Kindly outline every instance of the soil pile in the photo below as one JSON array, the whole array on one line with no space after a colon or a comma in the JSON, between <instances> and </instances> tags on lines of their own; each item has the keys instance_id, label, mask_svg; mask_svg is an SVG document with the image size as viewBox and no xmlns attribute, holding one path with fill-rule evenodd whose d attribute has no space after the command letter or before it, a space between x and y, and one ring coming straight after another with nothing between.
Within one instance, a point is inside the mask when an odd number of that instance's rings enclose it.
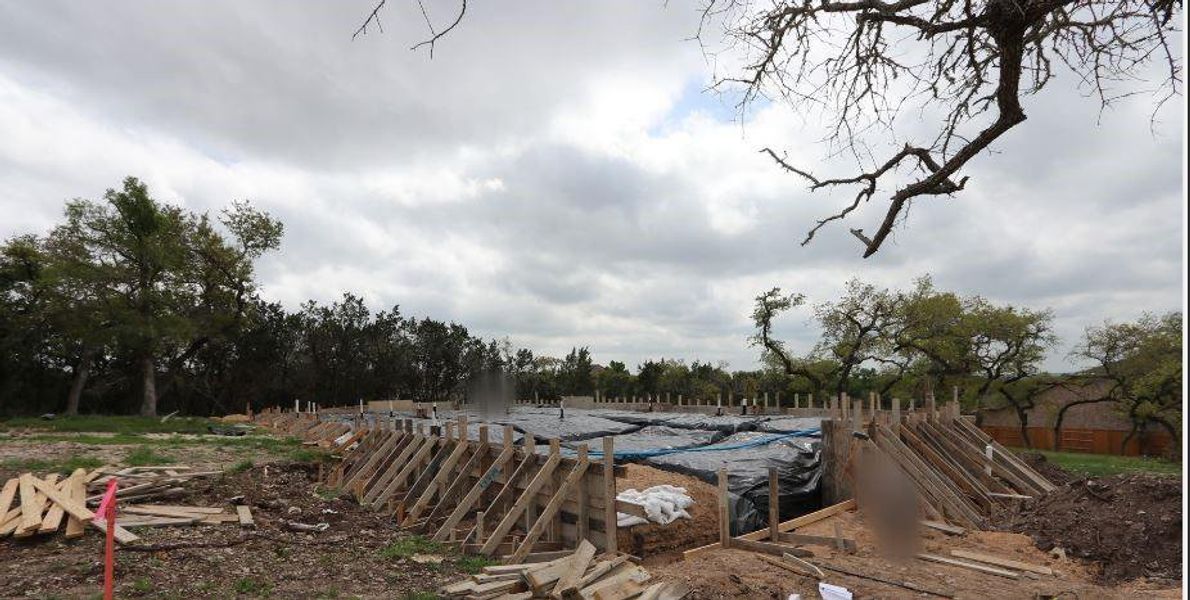
<instances>
[{"instance_id":1,"label":"soil pile","mask_svg":"<svg viewBox=\"0 0 1190 600\"><path fill-rule=\"evenodd\" d=\"M717 492L715 487L693 477L664 471L641 465L629 464L626 468L626 476L616 483L620 491L632 488L642 490L652 486L666 484L685 488L695 503L687 509L692 519L677 519L667 525L648 523L618 530L618 544L620 550L644 558L692 548L718 541Z\"/></svg>"},{"instance_id":2,"label":"soil pile","mask_svg":"<svg viewBox=\"0 0 1190 600\"><path fill-rule=\"evenodd\" d=\"M1036 452L1023 452L1018 455L1025 463L1054 484L1060 486L1068 483L1078 478L1078 475L1072 473L1054 463L1049 461L1043 454Z\"/></svg>"},{"instance_id":3,"label":"soil pile","mask_svg":"<svg viewBox=\"0 0 1190 600\"><path fill-rule=\"evenodd\" d=\"M1111 583L1145 577L1177 580L1180 574L1182 547L1180 535L1182 523L1180 481L1176 478L1137 474L1127 474L1108 477L1072 481L1040 499L1036 505L1008 517L1002 528L1030 535L1042 550L1062 547L1068 555L1096 561L1101 565L1100 581Z\"/></svg>"}]
</instances>

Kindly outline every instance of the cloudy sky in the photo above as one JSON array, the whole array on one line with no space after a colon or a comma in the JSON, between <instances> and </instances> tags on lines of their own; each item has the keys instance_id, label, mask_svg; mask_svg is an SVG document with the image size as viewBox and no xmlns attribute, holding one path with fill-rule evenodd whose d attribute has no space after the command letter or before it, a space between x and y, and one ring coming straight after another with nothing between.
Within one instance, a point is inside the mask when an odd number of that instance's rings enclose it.
<instances>
[{"instance_id":1,"label":"cloudy sky","mask_svg":"<svg viewBox=\"0 0 1190 600\"><path fill-rule=\"evenodd\" d=\"M862 208L852 223L824 230L810 247L798 245L809 225L847 201L850 192L812 194L756 152L770 144L813 166L826 156L817 119L774 105L759 106L741 120L729 101L703 92L713 72L692 36L698 26L695 8L684 2L479 2L433 55L408 49L426 33L415 3L390 2L383 15L384 30L351 41L372 0L305 2L68 2L0 0L0 237L48 230L72 197L97 198L129 173L145 179L160 200L212 212L237 199L248 199L285 221L284 246L259 266L264 295L295 309L306 298L328 301L354 290L378 310L398 303L405 314L458 320L479 333L554 354L588 344L599 362L662 356L728 362L737 369L755 365L757 353L746 346L752 297L773 285L803 292L812 303L831 299L851 276L898 287L927 272L944 288L1015 304L1053 308L1062 342L1045 366L1067 370L1066 351L1087 325L1181 307L1183 289L1182 98L1165 107L1150 130L1151 100L1145 97L1102 112L1062 73L1055 85L1025 103L1030 119L971 165L968 190L953 199L923 200L880 253L865 261L847 226L874 228L885 204ZM803 350L816 337L807 310L784 319L778 333ZM453 1L426 2L437 22L450 19ZM824 172L840 172L844 165L826 162Z\"/></svg>"}]
</instances>

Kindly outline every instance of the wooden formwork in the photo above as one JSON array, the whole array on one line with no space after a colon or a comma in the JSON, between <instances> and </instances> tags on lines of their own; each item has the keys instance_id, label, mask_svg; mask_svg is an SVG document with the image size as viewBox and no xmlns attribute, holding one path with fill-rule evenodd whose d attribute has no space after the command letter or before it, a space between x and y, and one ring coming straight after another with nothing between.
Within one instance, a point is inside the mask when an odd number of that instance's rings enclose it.
<instances>
[{"instance_id":1,"label":"wooden formwork","mask_svg":"<svg viewBox=\"0 0 1190 600\"><path fill-rule=\"evenodd\" d=\"M262 425L282 435L299 438L305 443L313 445L328 446L332 445L333 441L352 430L352 426L344 422L328 421L322 421L313 413L284 412L277 410L267 410L255 416L254 421L257 425Z\"/></svg>"},{"instance_id":2,"label":"wooden formwork","mask_svg":"<svg viewBox=\"0 0 1190 600\"><path fill-rule=\"evenodd\" d=\"M854 496L854 470L849 468L854 453L864 448L878 452L899 468L916 490L922 509L929 518L947 521L968 527L983 528L995 513L998 505L1036 498L1053 489L1053 484L959 414L957 403L948 403L938 410L930 400L924 411L902 414L898 411L868 413L866 420L858 400L850 413L850 419L836 418L823 421L823 490L825 502L838 502Z\"/></svg>"},{"instance_id":3,"label":"wooden formwork","mask_svg":"<svg viewBox=\"0 0 1190 600\"><path fill-rule=\"evenodd\" d=\"M467 417L459 417L457 422L447 422L440 428L413 427L412 421L392 422L357 430L353 447L343 453L341 463L328 474L326 483L349 491L363 505L392 512L404 530L425 535L439 542L451 544L468 553L500 557L511 563L522 562L532 553L573 551L584 538L606 553L616 551L616 490L613 439L605 437L600 459L594 461L585 445L564 454L558 439L552 439L539 451L533 436L525 432L520 445L513 445L514 431L505 425L501 444L488 442L488 425L479 425L477 439L468 439Z\"/></svg>"}]
</instances>

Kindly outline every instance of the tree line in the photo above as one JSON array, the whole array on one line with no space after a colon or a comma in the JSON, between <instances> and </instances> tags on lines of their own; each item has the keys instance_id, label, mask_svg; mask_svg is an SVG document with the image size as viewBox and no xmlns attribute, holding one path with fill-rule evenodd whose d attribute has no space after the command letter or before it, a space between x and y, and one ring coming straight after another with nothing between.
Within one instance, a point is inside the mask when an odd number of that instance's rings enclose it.
<instances>
[{"instance_id":1,"label":"tree line","mask_svg":"<svg viewBox=\"0 0 1190 600\"><path fill-rule=\"evenodd\" d=\"M1093 380L1110 382L1103 395L1079 402L1110 402L1139 429L1154 424L1176 436L1181 426L1181 313L1147 315L1135 322L1090 327L1072 355L1092 368L1073 374L1046 374L1040 366L1056 343L1052 311L1007 305L937 289L927 275L905 289L889 289L852 279L839 297L809 306L805 296L774 288L757 296L751 316L755 331L748 341L762 353L760 369L732 371L723 363L667 359L647 360L632 368L619 360L596 366L587 347L576 346L563 357L540 355L502 339L482 339L460 324L404 315L397 306L375 312L351 292L328 304L308 300L295 312L261 298L255 275L256 260L279 247L285 227L247 202L235 202L215 216L188 211L153 199L144 183L130 177L98 201L68 201L62 222L43 235L21 235L6 240L0 250L0 414L53 412L213 414L309 400L328 406L391 398L433 401L464 398L482 374L505 373L514 383L516 396L550 401L565 395L654 396L698 398L812 395L819 400L842 393L905 400L957 389L968 410L1013 407L1024 427L1040 393L1057 386L1073 386ZM773 334L778 319L798 311L808 311L820 332L816 344L795 350Z\"/></svg>"}]
</instances>

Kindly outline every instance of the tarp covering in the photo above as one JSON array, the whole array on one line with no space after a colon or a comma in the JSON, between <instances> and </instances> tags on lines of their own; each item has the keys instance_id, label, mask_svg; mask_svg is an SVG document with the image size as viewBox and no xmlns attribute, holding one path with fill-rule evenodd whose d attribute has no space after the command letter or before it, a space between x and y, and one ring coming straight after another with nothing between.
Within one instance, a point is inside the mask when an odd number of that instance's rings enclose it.
<instances>
[{"instance_id":1,"label":"tarp covering","mask_svg":"<svg viewBox=\"0 0 1190 600\"><path fill-rule=\"evenodd\" d=\"M643 463L660 469L685 473L716 484L718 468L728 465L728 490L733 499L733 530L737 532L751 531L764 525L767 519L768 503L768 467L777 467L780 484L779 495L782 515L790 515L803 512L819 505L819 482L821 475L819 442L813 439L753 432L744 432L735 434L709 446L692 451L645 458Z\"/></svg>"},{"instance_id":2,"label":"tarp covering","mask_svg":"<svg viewBox=\"0 0 1190 600\"><path fill-rule=\"evenodd\" d=\"M762 432L785 433L815 429L819 429L821 424L822 417L798 417L779 416L772 417L758 424L757 430Z\"/></svg>"},{"instance_id":3,"label":"tarp covering","mask_svg":"<svg viewBox=\"0 0 1190 600\"><path fill-rule=\"evenodd\" d=\"M639 426L628 424L570 410L565 411L565 418L559 418L559 410L553 409L540 412L529 413L519 411L492 419L496 423L513 425L518 431L530 433L540 440L556 437L563 441L583 440L625 433L636 430Z\"/></svg>"},{"instance_id":4,"label":"tarp covering","mask_svg":"<svg viewBox=\"0 0 1190 600\"><path fill-rule=\"evenodd\" d=\"M722 432L679 429L663 426L648 426L633 432L613 436L616 457L631 460L632 454L665 449L688 448L708 445L722 438ZM601 437L580 442L568 442L567 446L576 448L581 443L588 444L589 449L602 451L603 438Z\"/></svg>"}]
</instances>

